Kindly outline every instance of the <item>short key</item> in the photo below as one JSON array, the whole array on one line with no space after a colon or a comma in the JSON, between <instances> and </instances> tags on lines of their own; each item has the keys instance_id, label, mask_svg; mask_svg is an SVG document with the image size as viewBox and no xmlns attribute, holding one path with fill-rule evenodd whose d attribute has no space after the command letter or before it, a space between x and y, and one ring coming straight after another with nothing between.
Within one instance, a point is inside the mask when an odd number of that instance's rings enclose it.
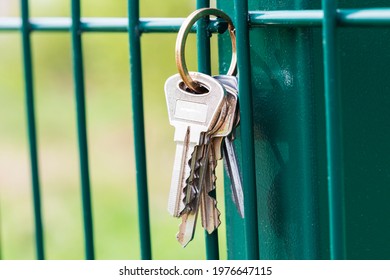
<instances>
[{"instance_id":1,"label":"short key","mask_svg":"<svg viewBox=\"0 0 390 280\"><path fill-rule=\"evenodd\" d=\"M232 142L234 139L234 131L240 120L239 107L237 102L235 117L235 123L231 134L224 138L222 145L222 155L224 159L224 166L230 180L231 184L232 198L241 217L244 218L244 200L242 187L242 183L240 175L239 168L234 146ZM228 92L234 91L236 94L238 91L238 86L237 77L225 75L221 75L219 76L215 76L216 79L222 82ZM216 155L220 151L220 147L216 147ZM217 146L217 143L214 144Z\"/></svg>"},{"instance_id":2,"label":"short key","mask_svg":"<svg viewBox=\"0 0 390 280\"><path fill-rule=\"evenodd\" d=\"M213 125L218 117L225 93L225 91L221 84L211 77L207 75L195 72L189 72L193 79L199 82L207 88L209 92L204 94L198 94L187 92L179 74L174 75L167 79L165 86L166 99L168 110L170 124L175 127L175 134L174 139L177 145L168 204L168 211L172 216L179 217L181 212L184 208L182 191L191 172L191 168L189 162L196 146L199 145L203 133L209 130Z\"/></svg>"}]
</instances>

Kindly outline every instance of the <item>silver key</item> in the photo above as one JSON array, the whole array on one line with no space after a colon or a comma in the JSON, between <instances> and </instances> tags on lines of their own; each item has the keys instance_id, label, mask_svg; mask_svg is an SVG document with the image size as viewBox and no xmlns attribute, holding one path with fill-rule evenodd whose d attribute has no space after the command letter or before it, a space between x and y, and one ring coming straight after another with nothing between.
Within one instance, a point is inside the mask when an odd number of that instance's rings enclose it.
<instances>
[{"instance_id":1,"label":"silver key","mask_svg":"<svg viewBox=\"0 0 390 280\"><path fill-rule=\"evenodd\" d=\"M224 166L230 180L231 184L232 198L234 202L241 217L244 218L245 214L244 209L244 200L242 187L242 183L238 167L238 164L233 143L227 136L224 140L224 144L222 147L222 152L224 159Z\"/></svg>"},{"instance_id":2,"label":"silver key","mask_svg":"<svg viewBox=\"0 0 390 280\"><path fill-rule=\"evenodd\" d=\"M227 92L227 96L226 101L228 107L227 112L225 119L223 123L218 130L211 136L212 138L213 153L210 153L211 157L210 158L209 171L212 175L207 178L211 179L205 182L205 188L204 201L207 205L203 208L208 210L206 214L201 216L203 217L202 223L205 229L211 234L220 224L219 216L219 212L217 208L217 201L212 197L208 194L215 189L215 184L216 178L215 173L215 169L217 165L217 160L221 160L221 143L223 139L230 134L232 130L234 125L237 102L238 98L233 89L228 88Z\"/></svg>"},{"instance_id":3,"label":"silver key","mask_svg":"<svg viewBox=\"0 0 390 280\"><path fill-rule=\"evenodd\" d=\"M216 179L215 170L217 161L214 154L215 150L213 146L214 140L218 138L213 138L209 145L210 145L210 153L209 158L208 167L206 171L206 176L204 184L204 189L201 195L201 206L202 227L210 234L216 229L218 228L221 223L220 218L220 212L217 207L217 203L216 199L210 196L211 191L215 190L215 185Z\"/></svg>"},{"instance_id":4,"label":"silver key","mask_svg":"<svg viewBox=\"0 0 390 280\"><path fill-rule=\"evenodd\" d=\"M245 215L244 210L244 200L242 186L242 181L240 175L238 162L237 160L234 146L232 142L234 139L234 128L238 125L239 119L239 110L238 105L236 111L235 116L235 122L232 133L227 137L226 136L222 144L222 155L224 159L224 166L230 180L231 184L232 198L241 217L244 218ZM229 93L233 91L237 93L238 87L237 78L233 76L222 75L220 76L215 76L216 79L221 81Z\"/></svg>"},{"instance_id":5,"label":"silver key","mask_svg":"<svg viewBox=\"0 0 390 280\"><path fill-rule=\"evenodd\" d=\"M190 174L191 170L189 163L196 146L200 143L202 134L210 129L215 122L219 115L220 108L225 94L225 90L219 82L207 75L195 72L189 72L193 79L199 82L207 88L210 92L203 94L196 94L187 92L179 74L171 76L165 83L165 90L170 124L175 127L175 134L174 139L177 145L168 204L168 210L171 215L178 217L185 206L183 202L182 191Z\"/></svg>"}]
</instances>

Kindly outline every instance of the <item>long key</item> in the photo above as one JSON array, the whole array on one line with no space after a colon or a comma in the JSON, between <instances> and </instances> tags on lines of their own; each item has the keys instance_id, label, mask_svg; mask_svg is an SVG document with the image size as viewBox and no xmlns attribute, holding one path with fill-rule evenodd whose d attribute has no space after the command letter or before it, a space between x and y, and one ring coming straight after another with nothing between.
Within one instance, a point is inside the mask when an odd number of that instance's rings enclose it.
<instances>
[{"instance_id":1,"label":"long key","mask_svg":"<svg viewBox=\"0 0 390 280\"><path fill-rule=\"evenodd\" d=\"M175 134L174 139L177 145L168 204L168 211L173 216L178 217L184 208L182 191L191 172L189 162L196 146L200 143L202 134L210 129L217 119L225 93L225 91L221 84L210 76L195 72L191 72L190 74L194 80L199 82L207 88L209 92L204 94L196 94L186 91L184 84L181 79L179 74L171 76L165 83L165 90L170 124L175 127Z\"/></svg>"},{"instance_id":2,"label":"long key","mask_svg":"<svg viewBox=\"0 0 390 280\"><path fill-rule=\"evenodd\" d=\"M209 161L209 166L208 170L209 176L206 176L205 186L202 197L204 198L202 201L203 204L201 209L205 211L202 212L202 225L210 234L220 225L219 212L217 208L217 200L208 194L215 189L215 184L216 178L215 173L215 169L217 165L217 159L215 155L215 150L220 151L220 146L216 149L213 144L218 144L220 139L230 134L234 125L237 101L237 95L232 91L227 90L227 95L226 102L228 107L227 112L225 119L223 123L220 127L215 133L211 135L212 140L209 142L212 148L212 152L210 152Z\"/></svg>"},{"instance_id":3,"label":"long key","mask_svg":"<svg viewBox=\"0 0 390 280\"><path fill-rule=\"evenodd\" d=\"M244 218L245 214L244 209L244 200L242 187L242 183L238 167L238 164L233 143L227 136L224 140L224 144L222 147L222 152L224 159L224 166L230 180L231 184L232 198L241 217Z\"/></svg>"},{"instance_id":4,"label":"long key","mask_svg":"<svg viewBox=\"0 0 390 280\"><path fill-rule=\"evenodd\" d=\"M237 160L234 146L232 142L234 139L234 131L239 122L239 107L237 102L237 106L235 116L235 123L232 132L229 136L225 138L222 144L222 156L224 159L224 166L229 178L231 182L232 199L241 217L244 218L245 215L244 210L244 200L242 186L242 181L240 175L238 162ZM238 88L237 78L233 76L222 75L220 76L215 76L216 79L222 82L228 92L235 91L237 94ZM220 150L217 146L216 150Z\"/></svg>"}]
</instances>

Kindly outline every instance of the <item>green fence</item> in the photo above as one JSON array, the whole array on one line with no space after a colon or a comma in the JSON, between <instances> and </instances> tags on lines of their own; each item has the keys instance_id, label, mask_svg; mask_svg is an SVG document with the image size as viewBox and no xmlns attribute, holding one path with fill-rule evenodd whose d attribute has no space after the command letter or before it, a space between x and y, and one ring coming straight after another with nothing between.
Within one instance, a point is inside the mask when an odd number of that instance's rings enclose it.
<instances>
[{"instance_id":1,"label":"green fence","mask_svg":"<svg viewBox=\"0 0 390 280\"><path fill-rule=\"evenodd\" d=\"M227 233L228 257L244 259L275 258L321 258L344 259L349 257L346 247L344 183L343 130L341 95L339 80L337 33L339 27L374 28L390 26L390 8L375 8L337 9L336 0L322 0L322 10L319 1L303 1L299 5L292 1L281 4L276 1L251 1L235 0L234 4L218 0L217 5L231 15L236 26L241 120L238 144L242 159L241 164L244 189L246 218L240 221L235 215L233 208L227 207ZM26 107L33 193L37 259L45 259L44 230L42 222L39 167L36 136L31 46L31 32L62 31L71 33L78 136L79 158L83 207L85 254L86 259L94 259L94 243L90 188L86 123L82 36L86 32L127 32L129 40L132 103L134 135L141 259L152 259L149 214L147 176L145 148L141 53L141 35L149 33L176 33L185 18L139 18L139 1L128 0L128 18L80 18L80 0L71 0L71 19L57 18L29 18L29 0L21 0L21 18L0 18L0 31L17 31L22 35ZM285 36L290 42L274 41L288 56L297 55L287 63L296 63L297 80L302 89L293 88L295 93L301 93L305 96L295 96L298 108L288 112L299 115L295 127L300 138L297 151L290 151L298 154L298 172L288 171L283 181L293 180L302 175L297 184L303 188L290 189L285 193L302 199L300 218L281 216L274 218L282 226L302 226L303 230L287 232L302 243L302 251L285 255L277 253L289 248L288 238L278 235L279 224L269 233L264 228L263 210L268 207L286 208L290 200L282 199L270 206L270 196L265 197L259 176L263 176L258 156L262 149L258 145L264 136L272 139L272 125L281 126L289 125L287 118L272 124L266 122L272 117L273 106L266 108L260 103L267 99L259 93L264 84L259 84L259 71L270 71L268 83L273 83L273 74L279 71L273 69L267 59L273 55L267 55L267 44L261 37L272 40ZM326 157L322 160L327 163L327 190L314 190L319 183L311 172L310 166L317 150L305 149L305 145L312 146L313 132L310 121L313 107L308 103L311 98L323 98L310 96L315 90L304 83L323 78L317 73L312 76L313 69L305 65L304 61L311 65L313 55L306 40L322 40L323 52L316 49L315 59L323 63L324 113ZM224 23L218 20L212 20L208 26L201 26L198 31L198 67L201 72L210 73L210 44L207 32L217 32ZM218 232L206 237L207 259L218 259ZM229 44L222 35L219 40L220 46L221 73L225 68L223 61L229 57L224 50ZM197 0L197 8L208 7L210 1ZM259 59L258 50L264 51L265 59ZM324 194L329 197L321 202L319 197ZM264 110L262 116L258 118L258 110ZM226 199L230 199L228 188L226 188ZM274 140L270 145L277 144L281 140ZM276 30L280 33L274 36L270 34ZM291 139L282 139L288 144ZM283 160L284 156L282 151L279 156ZM380 185L384 188L385 180ZM279 110L285 109L282 104ZM323 108L315 108L321 112ZM320 36L314 30L319 30ZM288 183L281 185L289 187Z\"/></svg>"}]
</instances>

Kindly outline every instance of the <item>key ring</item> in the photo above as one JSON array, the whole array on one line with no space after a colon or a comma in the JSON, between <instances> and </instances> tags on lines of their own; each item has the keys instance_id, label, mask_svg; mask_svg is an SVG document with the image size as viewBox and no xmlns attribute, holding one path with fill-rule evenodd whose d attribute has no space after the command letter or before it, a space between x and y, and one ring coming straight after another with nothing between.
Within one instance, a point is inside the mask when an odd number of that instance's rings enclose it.
<instances>
[{"instance_id":1,"label":"key ring","mask_svg":"<svg viewBox=\"0 0 390 280\"><path fill-rule=\"evenodd\" d=\"M195 11L189 15L183 23L178 33L178 36L176 42L175 56L179 74L187 87L193 91L199 93L203 93L204 89L201 85L192 79L189 73L185 60L185 45L188 34L190 31L193 24L197 22L201 17L213 15L217 17L225 20L228 24L228 29L230 36L232 44L232 54L231 63L227 75L235 75L236 73L237 60L236 43L235 28L230 17L222 11L214 8L204 8Z\"/></svg>"}]
</instances>

